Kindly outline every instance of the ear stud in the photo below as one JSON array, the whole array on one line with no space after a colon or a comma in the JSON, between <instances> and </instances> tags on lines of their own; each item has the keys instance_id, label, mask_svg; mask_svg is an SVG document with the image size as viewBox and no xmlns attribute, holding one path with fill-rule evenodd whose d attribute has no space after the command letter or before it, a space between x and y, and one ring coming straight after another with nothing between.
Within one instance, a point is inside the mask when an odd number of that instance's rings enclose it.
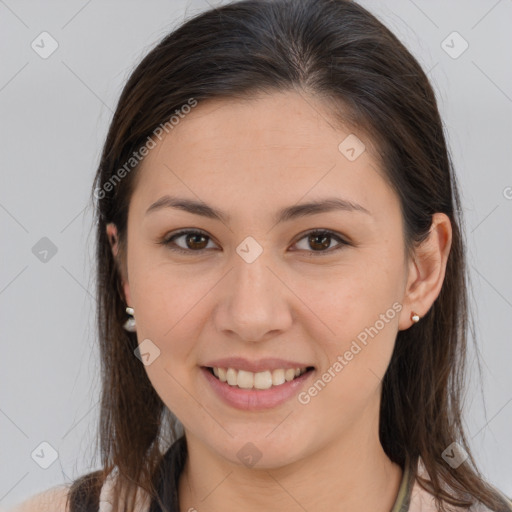
<instances>
[{"instance_id":1,"label":"ear stud","mask_svg":"<svg viewBox=\"0 0 512 512\"><path fill-rule=\"evenodd\" d=\"M411 314L411 319L414 323L418 323L420 320L420 316L417 314L413 312Z\"/></svg>"},{"instance_id":2,"label":"ear stud","mask_svg":"<svg viewBox=\"0 0 512 512\"><path fill-rule=\"evenodd\" d=\"M136 324L134 316L133 318L134 313L134 309L131 307L126 307L126 313L130 316L123 326L126 331L131 332L135 332L136 330Z\"/></svg>"}]
</instances>

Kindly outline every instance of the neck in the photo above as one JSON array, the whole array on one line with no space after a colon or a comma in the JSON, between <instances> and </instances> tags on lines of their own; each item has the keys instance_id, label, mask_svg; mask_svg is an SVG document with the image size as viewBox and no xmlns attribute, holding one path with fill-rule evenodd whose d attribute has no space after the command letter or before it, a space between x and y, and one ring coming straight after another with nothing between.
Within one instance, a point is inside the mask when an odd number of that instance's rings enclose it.
<instances>
[{"instance_id":1,"label":"neck","mask_svg":"<svg viewBox=\"0 0 512 512\"><path fill-rule=\"evenodd\" d=\"M378 439L378 428L377 435L368 436L368 432L360 432L358 436L348 435L329 444L308 457L283 466L266 470L245 467L235 464L221 457L187 432L188 457L179 482L179 494L180 510L197 510L202 512L220 510L227 512L243 510L249 512L258 511L295 512L301 509L310 511L319 510L342 510L346 512L369 510L376 512L390 512L395 502L402 477L402 469L387 457Z\"/></svg>"}]
</instances>

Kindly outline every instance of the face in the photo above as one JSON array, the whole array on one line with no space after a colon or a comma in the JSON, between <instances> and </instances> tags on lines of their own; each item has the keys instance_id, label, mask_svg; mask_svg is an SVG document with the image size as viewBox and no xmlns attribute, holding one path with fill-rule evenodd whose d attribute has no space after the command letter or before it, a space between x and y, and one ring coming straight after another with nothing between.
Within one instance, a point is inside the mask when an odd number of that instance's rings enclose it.
<instances>
[{"instance_id":1,"label":"face","mask_svg":"<svg viewBox=\"0 0 512 512\"><path fill-rule=\"evenodd\" d=\"M128 305L134 308L138 340L151 363L144 367L157 393L183 424L187 435L217 455L240 465L246 455L260 458L259 466L272 468L301 460L342 441L377 433L381 381L390 360L400 322L408 272L398 198L382 177L382 171L369 151L370 141L357 134L367 147L357 158L341 143L352 132L334 125L325 105L312 98L289 92L241 101L223 100L200 103L148 154L140 170L129 208L127 235L125 290ZM349 201L355 208L300 208L303 204L329 200ZM184 207L185 201L202 203L202 211ZM221 212L219 219L210 210Z\"/></svg>"}]
</instances>

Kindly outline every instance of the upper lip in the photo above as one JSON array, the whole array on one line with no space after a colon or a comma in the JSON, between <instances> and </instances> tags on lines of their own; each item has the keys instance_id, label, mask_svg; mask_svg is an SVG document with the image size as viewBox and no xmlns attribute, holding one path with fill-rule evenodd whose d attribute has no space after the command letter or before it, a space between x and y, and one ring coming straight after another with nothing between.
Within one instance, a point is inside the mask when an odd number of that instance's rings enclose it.
<instances>
[{"instance_id":1,"label":"upper lip","mask_svg":"<svg viewBox=\"0 0 512 512\"><path fill-rule=\"evenodd\" d=\"M298 368L308 367L313 366L301 362L285 360L276 358L267 358L251 361L241 357L231 357L214 360L206 363L202 366L210 367L225 368L231 368L239 370L249 371L255 373L261 372L267 370Z\"/></svg>"}]
</instances>

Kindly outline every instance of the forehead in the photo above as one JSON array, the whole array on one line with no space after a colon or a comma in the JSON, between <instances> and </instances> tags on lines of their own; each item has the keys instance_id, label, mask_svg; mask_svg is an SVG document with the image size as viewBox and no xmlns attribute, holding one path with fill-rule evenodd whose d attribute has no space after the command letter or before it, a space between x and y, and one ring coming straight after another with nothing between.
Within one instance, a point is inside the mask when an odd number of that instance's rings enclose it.
<instances>
[{"instance_id":1,"label":"forehead","mask_svg":"<svg viewBox=\"0 0 512 512\"><path fill-rule=\"evenodd\" d=\"M334 118L329 115L328 105L308 96L293 92L257 96L246 100L234 99L209 100L196 106L180 120L145 158L140 169L140 194L144 194L146 201L156 200L160 194L180 192L191 198L200 199L225 209L244 203L248 208L252 205L260 210L273 201L289 204L297 203L301 198L310 199L336 194L364 205L369 209L389 208L389 203L397 200L383 176L383 172L372 155L371 143L366 136L334 123ZM347 144L354 147L357 158L347 158Z\"/></svg>"},{"instance_id":2,"label":"forehead","mask_svg":"<svg viewBox=\"0 0 512 512\"><path fill-rule=\"evenodd\" d=\"M330 151L331 155L340 156L338 145L352 131L334 119L332 105L303 93L287 91L262 94L244 99L237 98L213 99L201 102L189 113L183 116L166 139L174 138L176 144L186 144L192 140L208 153L227 151L232 153L236 150L257 152L263 150L272 157L276 155L269 153L273 148L281 150L302 150L300 155L315 152L317 157L322 152ZM360 138L367 138L362 134L358 134ZM366 140L367 146L372 141Z\"/></svg>"}]
</instances>

